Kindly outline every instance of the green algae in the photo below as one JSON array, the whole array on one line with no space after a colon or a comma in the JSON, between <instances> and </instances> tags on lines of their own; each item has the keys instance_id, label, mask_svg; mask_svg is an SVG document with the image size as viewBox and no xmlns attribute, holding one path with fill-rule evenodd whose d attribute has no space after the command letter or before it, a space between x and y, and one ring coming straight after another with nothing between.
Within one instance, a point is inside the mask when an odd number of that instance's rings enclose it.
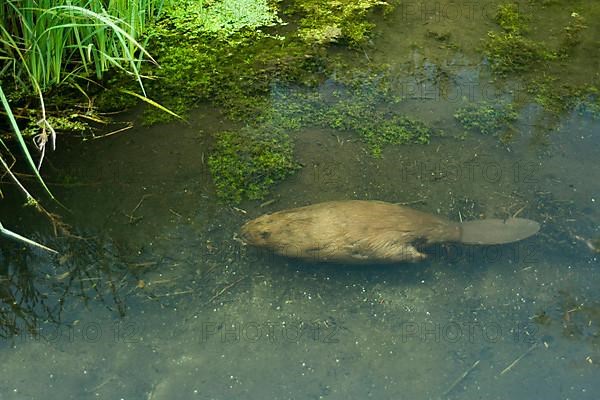
<instances>
[{"instance_id":1,"label":"green algae","mask_svg":"<svg viewBox=\"0 0 600 400\"><path fill-rule=\"evenodd\" d=\"M527 24L530 19L528 16L520 12L518 4L512 3L505 4L502 4L498 6L494 19L497 24L507 33L522 34L528 30Z\"/></svg>"},{"instance_id":2,"label":"green algae","mask_svg":"<svg viewBox=\"0 0 600 400\"><path fill-rule=\"evenodd\" d=\"M552 115L557 117L561 115L575 111L580 115L594 119L600 119L600 90L595 86L590 84L576 85L564 82L557 77L551 76L545 76L530 81L527 87L527 92L531 95L535 102Z\"/></svg>"},{"instance_id":3,"label":"green algae","mask_svg":"<svg viewBox=\"0 0 600 400\"><path fill-rule=\"evenodd\" d=\"M367 18L377 9L388 11L393 7L390 3L378 0L294 0L285 10L286 14L298 18L298 36L309 44L320 45L336 42L357 46L365 42L369 37L375 25Z\"/></svg>"},{"instance_id":4,"label":"green algae","mask_svg":"<svg viewBox=\"0 0 600 400\"><path fill-rule=\"evenodd\" d=\"M509 73L529 71L534 64L546 60L551 60L555 58L553 54L547 51L542 44L526 38L519 34L506 32L502 33L488 32L488 37L485 46L484 53L489 60L492 70L496 73L503 75Z\"/></svg>"},{"instance_id":5,"label":"green algae","mask_svg":"<svg viewBox=\"0 0 600 400\"><path fill-rule=\"evenodd\" d=\"M254 199L261 199L267 194L270 186L293 173L300 166L293 160L293 148L288 136L280 131L271 131L257 127L249 127L234 131L225 131L217 134L215 147L208 161L218 196L222 199L231 202L240 202L243 198Z\"/></svg>"},{"instance_id":6,"label":"green algae","mask_svg":"<svg viewBox=\"0 0 600 400\"><path fill-rule=\"evenodd\" d=\"M502 31L491 31L484 42L483 51L496 78L518 79L525 88L526 100L535 102L546 112L542 118L548 117L556 121L565 114L576 112L582 116L595 119L597 115L597 75L583 72L581 68L583 60L589 65L597 54L582 51L593 47L594 36L586 33L588 28L586 20L597 14L599 9L592 7L582 8L580 3L570 5L565 2L538 2L529 2L528 12L521 12L521 3L501 4L497 9L494 19ZM558 15L564 28L548 26L544 19L550 13ZM532 39L544 37L543 41Z\"/></svg>"},{"instance_id":7,"label":"green algae","mask_svg":"<svg viewBox=\"0 0 600 400\"><path fill-rule=\"evenodd\" d=\"M428 143L433 135L440 134L423 122L409 117L399 112L396 105L403 100L392 94L390 82L380 75L356 72L354 78L342 77L338 80L330 80L329 89L313 90L282 90L275 94L274 111L270 117L274 124L292 129L297 129L304 126L314 126L346 132L354 132L366 145L373 156L380 158L383 146L390 144L417 143L423 144Z\"/></svg>"},{"instance_id":8,"label":"green algae","mask_svg":"<svg viewBox=\"0 0 600 400\"><path fill-rule=\"evenodd\" d=\"M273 81L283 81L310 84L321 81L324 66L322 49L310 48L297 40L267 35L257 32L249 31L230 36L227 40L203 37L193 39L181 45L179 35L164 35L154 41L152 47L161 68L146 72L153 79L147 86L151 96L176 112L185 114L192 108L205 101L210 101L223 108L225 114L234 119L245 119L249 115L260 114L268 95ZM145 113L145 124L173 119L167 115L155 116L160 111L149 108Z\"/></svg>"},{"instance_id":9,"label":"green algae","mask_svg":"<svg viewBox=\"0 0 600 400\"><path fill-rule=\"evenodd\" d=\"M569 55L581 42L582 38L581 39L582 33L587 27L585 20L585 18L576 12L572 12L570 16L570 20L568 24L563 28L563 38L560 47L561 56L565 57Z\"/></svg>"},{"instance_id":10,"label":"green algae","mask_svg":"<svg viewBox=\"0 0 600 400\"><path fill-rule=\"evenodd\" d=\"M271 83L277 81L311 85L322 82L328 71L328 63L325 59L325 52L328 44L335 41L342 44L359 45L369 38L373 23L368 19L375 9L390 9L392 5L378 0L362 0L358 2L323 0L287 2L280 12L276 7L277 3L267 3L262 0L245 0L249 7L232 6L228 0L212 3L189 0L179 3L175 3L165 11L165 16L153 30L149 43L149 49L160 65L159 69L149 68L144 72L152 79L148 85L151 97L180 115L204 101L211 101L222 107L228 116L239 119L259 113L269 92ZM168 121L173 117L149 108L145 113L144 123L149 124ZM279 13L298 24L297 29L284 29L285 35L276 33L273 29L287 24L280 19Z\"/></svg>"},{"instance_id":11,"label":"green algae","mask_svg":"<svg viewBox=\"0 0 600 400\"><path fill-rule=\"evenodd\" d=\"M484 53L488 60L493 71L499 75L503 75L528 71L541 62L554 60L558 58L557 53L549 50L545 44L526 37L525 34L529 31L528 22L531 17L520 12L517 3L499 4L494 19L498 25L502 28L502 32L489 31L484 44Z\"/></svg>"},{"instance_id":12,"label":"green algae","mask_svg":"<svg viewBox=\"0 0 600 400\"><path fill-rule=\"evenodd\" d=\"M327 85L315 89L306 86L280 85L272 87L270 103L252 123L236 132L229 131L217 134L217 143L212 153L209 164L219 197L231 202L238 202L244 198L255 199L264 197L268 192L268 188L295 171L299 166L293 162L293 140L296 132L308 127L317 127L355 135L365 144L372 156L381 157L383 146L391 144L414 143L427 144L432 136L442 134L423 122L401 114L394 105L402 101L393 95L389 85L381 76L357 73L352 80L347 76L338 81L332 78Z\"/></svg>"},{"instance_id":13,"label":"green algae","mask_svg":"<svg viewBox=\"0 0 600 400\"><path fill-rule=\"evenodd\" d=\"M278 15L278 11L275 4L271 4L265 0L218 0L214 1L182 0L168 4L164 11L165 17L159 22L159 27L171 31L176 31L184 35L188 39L198 35L216 35L222 37L230 36L245 29L256 30L262 27L274 26L282 22Z\"/></svg>"},{"instance_id":14,"label":"green algae","mask_svg":"<svg viewBox=\"0 0 600 400\"><path fill-rule=\"evenodd\" d=\"M516 120L518 116L514 109L513 105L509 103L498 102L494 103L486 102L479 102L481 103L470 104L457 110L454 116L461 124L465 129L485 135L496 135L509 128L510 124Z\"/></svg>"},{"instance_id":15,"label":"green algae","mask_svg":"<svg viewBox=\"0 0 600 400\"><path fill-rule=\"evenodd\" d=\"M579 115L588 118L595 120L600 120L600 95L596 92L595 94L591 94L587 96L583 96L578 99L579 100L575 106L575 109Z\"/></svg>"},{"instance_id":16,"label":"green algae","mask_svg":"<svg viewBox=\"0 0 600 400\"><path fill-rule=\"evenodd\" d=\"M326 47L331 40L320 40L312 29L319 26L330 33L334 32L338 43L357 45L365 40L373 25L366 18L373 9L388 4L369 0L348 4L340 13L340 3L320 0L313 2L293 2L285 7L285 16L296 18L299 28L282 35L264 32L249 24L242 25L222 35L196 23L207 11L206 6L191 7L192 13L171 11L157 28L149 46L162 68L148 70L146 74L152 79L147 86L150 96L177 113L184 115L193 107L207 101L217 104L230 119L244 122L246 126L239 131L218 132L209 165L219 197L227 201L238 202L244 198L254 199L263 197L268 191L268 187L294 172L298 167L293 160L293 142L289 134L309 125L356 133L375 156L379 156L383 145L391 143L427 143L434 131L423 123L395 113L378 109L378 102L385 93L360 77L350 83L334 82L338 90L332 93L321 93L318 88L330 74L332 65L326 54ZM151 124L172 120L171 116L149 107L144 113L144 123ZM271 25L282 22L275 18L266 21Z\"/></svg>"}]
</instances>

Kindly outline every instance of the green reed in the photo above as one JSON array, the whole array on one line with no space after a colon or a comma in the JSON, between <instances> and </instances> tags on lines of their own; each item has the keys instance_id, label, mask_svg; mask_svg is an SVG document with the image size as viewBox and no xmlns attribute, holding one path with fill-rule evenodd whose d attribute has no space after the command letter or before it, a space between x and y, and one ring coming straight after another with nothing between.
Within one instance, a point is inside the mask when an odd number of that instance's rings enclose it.
<instances>
[{"instance_id":1,"label":"green reed","mask_svg":"<svg viewBox=\"0 0 600 400\"><path fill-rule=\"evenodd\" d=\"M35 90L31 83L34 79L43 91L74 76L92 77L101 78L104 73L111 68L128 68L131 73L138 74L138 64L145 58L152 59L137 40L145 31L150 20L160 13L165 0L4 0L0 8L0 20L4 28L0 33L0 61L9 68L15 79L16 83Z\"/></svg>"},{"instance_id":2,"label":"green reed","mask_svg":"<svg viewBox=\"0 0 600 400\"><path fill-rule=\"evenodd\" d=\"M55 144L55 131L46 118L44 94L54 87L69 85L79 88L78 79L90 80L99 79L111 68L122 69L133 75L139 83L141 90L145 94L140 73L140 64L145 60L154 61L139 41L151 21L159 15L165 3L173 0L3 0L0 4L0 101L10 127L24 155L25 160L49 195L54 198L38 172L48 141ZM11 93L13 98L25 98L35 96L39 101L39 108L41 133L33 140L41 154L40 161L36 167L5 93ZM27 197L27 203L39 206L37 202L11 172L11 166L6 157L14 158L1 138L0 164Z\"/></svg>"}]
</instances>

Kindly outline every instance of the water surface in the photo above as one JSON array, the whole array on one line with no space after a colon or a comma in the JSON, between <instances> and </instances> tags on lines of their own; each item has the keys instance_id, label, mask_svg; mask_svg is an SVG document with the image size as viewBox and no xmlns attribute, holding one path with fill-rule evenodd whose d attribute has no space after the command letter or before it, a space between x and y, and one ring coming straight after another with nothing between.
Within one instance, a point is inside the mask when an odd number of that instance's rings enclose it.
<instances>
[{"instance_id":1,"label":"water surface","mask_svg":"<svg viewBox=\"0 0 600 400\"><path fill-rule=\"evenodd\" d=\"M457 18L411 16L400 7L391 18L381 24L373 47L356 56L358 63L385 62L403 101L395 107L446 132L428 145L387 146L380 159L374 158L356 135L311 126L293 134L296 156L304 168L274 188L267 205L251 200L234 207L217 201L206 162L213 132L238 128L209 105L196 110L190 122L133 129L111 137L83 142L64 139L45 167L53 191L69 209L62 217L72 228L55 236L49 223L16 204L3 203L3 224L60 250L58 257L2 240L0 271L1 373L0 399L62 398L187 399L270 398L274 399L363 398L392 399L525 399L533 396L554 399L595 399L598 391L600 309L598 256L585 242L598 237L600 121L574 112L550 123L536 104L520 106L515 138L506 144L491 136L464 133L451 115L467 101L515 99L522 87L518 79L498 87L475 48L493 24L488 15ZM376 199L401 203L455 220L519 215L542 223L539 235L509 246L442 246L431 249L429 260L416 264L356 266L314 264L278 257L243 247L235 233L246 220L267 212L334 199ZM581 63L575 80L591 75L598 56ZM449 32L453 47L434 38ZM332 90L330 81L319 90Z\"/></svg>"}]
</instances>

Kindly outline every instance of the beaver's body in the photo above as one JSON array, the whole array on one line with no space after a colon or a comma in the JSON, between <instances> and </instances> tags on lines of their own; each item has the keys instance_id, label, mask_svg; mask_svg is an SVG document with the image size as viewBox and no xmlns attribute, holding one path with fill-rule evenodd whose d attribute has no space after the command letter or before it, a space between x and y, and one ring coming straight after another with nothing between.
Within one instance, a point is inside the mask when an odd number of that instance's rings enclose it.
<instances>
[{"instance_id":1,"label":"beaver's body","mask_svg":"<svg viewBox=\"0 0 600 400\"><path fill-rule=\"evenodd\" d=\"M417 261L426 257L415 248L415 244L428 244L451 241L459 241L461 237L461 229L460 225L444 219L403 206L377 201L348 200L328 202L267 214L246 223L242 228L242 236L248 244L269 249L281 255L321 261L328 261L354 263L386 263L402 261Z\"/></svg>"}]
</instances>

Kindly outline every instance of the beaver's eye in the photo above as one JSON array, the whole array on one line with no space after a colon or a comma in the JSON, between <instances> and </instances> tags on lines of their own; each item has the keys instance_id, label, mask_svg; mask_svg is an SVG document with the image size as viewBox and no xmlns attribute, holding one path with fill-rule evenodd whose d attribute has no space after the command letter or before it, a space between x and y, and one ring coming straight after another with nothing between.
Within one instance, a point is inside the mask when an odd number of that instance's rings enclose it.
<instances>
[{"instance_id":1,"label":"beaver's eye","mask_svg":"<svg viewBox=\"0 0 600 400\"><path fill-rule=\"evenodd\" d=\"M260 233L260 235L263 239L267 239L270 235L270 233L265 231L264 231Z\"/></svg>"}]
</instances>

